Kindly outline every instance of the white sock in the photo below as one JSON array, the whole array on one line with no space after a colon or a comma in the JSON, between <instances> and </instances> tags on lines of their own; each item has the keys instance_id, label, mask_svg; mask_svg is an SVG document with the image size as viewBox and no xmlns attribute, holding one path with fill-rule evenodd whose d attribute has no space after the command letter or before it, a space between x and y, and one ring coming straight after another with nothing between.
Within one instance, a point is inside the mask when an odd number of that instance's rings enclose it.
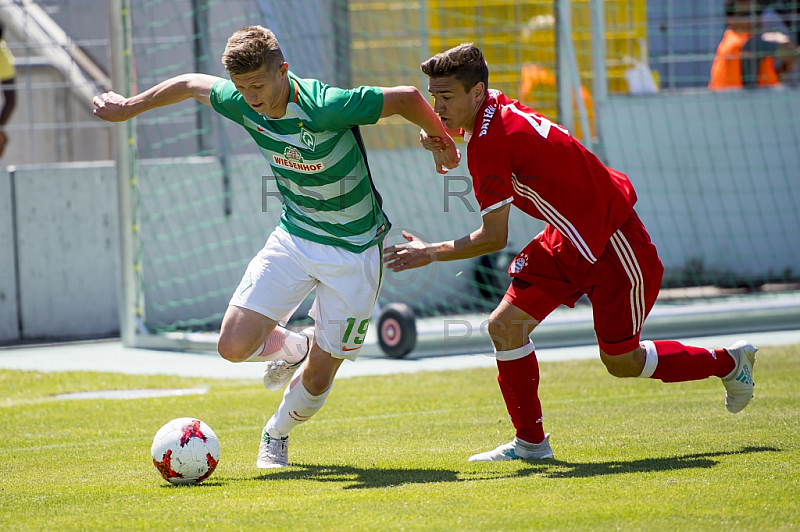
<instances>
[{"instance_id":1,"label":"white sock","mask_svg":"<svg viewBox=\"0 0 800 532\"><path fill-rule=\"evenodd\" d=\"M280 326L276 326L272 332L261 346L252 353L244 362L263 362L283 358L290 364L296 364L303 360L308 352L310 345L309 339L305 336L288 330Z\"/></svg>"},{"instance_id":2,"label":"white sock","mask_svg":"<svg viewBox=\"0 0 800 532\"><path fill-rule=\"evenodd\" d=\"M302 378L298 378L296 385L287 387L282 402L277 411L266 424L264 431L268 433L271 438L281 438L287 436L292 429L311 418L316 412L320 410L332 388L332 384L323 394L316 396L311 395L302 383Z\"/></svg>"},{"instance_id":3,"label":"white sock","mask_svg":"<svg viewBox=\"0 0 800 532\"><path fill-rule=\"evenodd\" d=\"M644 366L639 377L648 379L652 377L658 365L658 354L654 342L650 341L641 341L640 346L644 349L646 357Z\"/></svg>"},{"instance_id":4,"label":"white sock","mask_svg":"<svg viewBox=\"0 0 800 532\"><path fill-rule=\"evenodd\" d=\"M520 359L531 354L535 349L533 342L529 339L528 343L519 348L511 350L501 351L495 350L495 356L498 361L511 361Z\"/></svg>"}]
</instances>

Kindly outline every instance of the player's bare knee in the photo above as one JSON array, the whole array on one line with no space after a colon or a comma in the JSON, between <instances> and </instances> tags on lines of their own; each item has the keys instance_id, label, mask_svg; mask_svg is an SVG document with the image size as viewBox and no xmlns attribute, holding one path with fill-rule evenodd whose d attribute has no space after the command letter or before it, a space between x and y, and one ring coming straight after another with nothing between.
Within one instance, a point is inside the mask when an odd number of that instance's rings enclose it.
<instances>
[{"instance_id":1,"label":"player's bare knee","mask_svg":"<svg viewBox=\"0 0 800 532\"><path fill-rule=\"evenodd\" d=\"M604 359L604 363L609 374L618 378L635 377L639 375L631 373L630 368L623 364L619 364L611 363L605 360Z\"/></svg>"},{"instance_id":2,"label":"player's bare knee","mask_svg":"<svg viewBox=\"0 0 800 532\"><path fill-rule=\"evenodd\" d=\"M617 355L607 355L601 350L601 359L609 373L613 376L623 378L638 377L641 373L644 361L639 358L638 353L634 352Z\"/></svg>"},{"instance_id":3,"label":"player's bare knee","mask_svg":"<svg viewBox=\"0 0 800 532\"><path fill-rule=\"evenodd\" d=\"M217 348L219 355L226 360L233 362L243 362L250 354L241 345L241 343L229 340L226 336L220 336L218 341Z\"/></svg>"},{"instance_id":4,"label":"player's bare knee","mask_svg":"<svg viewBox=\"0 0 800 532\"><path fill-rule=\"evenodd\" d=\"M488 319L487 326L487 331L491 338L493 342L498 341L506 341L508 337L508 328L501 320L496 318L494 314Z\"/></svg>"},{"instance_id":5,"label":"player's bare knee","mask_svg":"<svg viewBox=\"0 0 800 532\"><path fill-rule=\"evenodd\" d=\"M507 310L501 306L499 306L492 311L487 321L487 332L493 337L497 336L498 337L507 338L512 332L513 326L509 324L510 314Z\"/></svg>"}]
</instances>

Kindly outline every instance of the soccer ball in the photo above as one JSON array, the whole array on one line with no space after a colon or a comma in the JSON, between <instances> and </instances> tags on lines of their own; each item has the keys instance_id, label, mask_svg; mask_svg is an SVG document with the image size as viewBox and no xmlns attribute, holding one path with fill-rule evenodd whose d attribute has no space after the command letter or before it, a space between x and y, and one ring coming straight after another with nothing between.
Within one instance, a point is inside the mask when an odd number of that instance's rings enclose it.
<instances>
[{"instance_id":1,"label":"soccer ball","mask_svg":"<svg viewBox=\"0 0 800 532\"><path fill-rule=\"evenodd\" d=\"M173 484L198 484L210 476L216 467L220 458L220 448L218 438L210 427L200 420L189 417L175 419L164 425L155 435L151 449L152 458L156 468L166 480Z\"/></svg>"}]
</instances>

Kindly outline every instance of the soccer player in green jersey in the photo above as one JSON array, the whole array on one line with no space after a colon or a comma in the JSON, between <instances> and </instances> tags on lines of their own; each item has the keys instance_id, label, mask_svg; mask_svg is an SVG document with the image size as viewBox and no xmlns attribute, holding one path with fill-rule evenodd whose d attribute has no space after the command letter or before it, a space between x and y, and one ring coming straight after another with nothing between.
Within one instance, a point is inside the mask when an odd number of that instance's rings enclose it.
<instances>
[{"instance_id":1,"label":"soccer player in green jersey","mask_svg":"<svg viewBox=\"0 0 800 532\"><path fill-rule=\"evenodd\" d=\"M390 227L371 177L358 127L397 114L422 128L429 136L450 139L447 149L433 158L439 173L458 165L460 155L431 106L415 87L402 86L386 88L364 86L350 90L328 86L316 80L302 79L290 72L274 33L264 27L250 25L232 34L221 59L231 80L199 73L184 74L164 81L130 99L111 92L94 97L95 116L108 121L126 121L147 110L194 98L246 128L271 166L284 202L280 222L262 249L250 263L230 302L221 326L218 348L221 357L233 362L267 361L264 379L267 389L278 390L291 380L297 368L302 366L301 375L286 388L282 403L263 429L257 464L260 469L288 466L288 434L293 428L307 420L323 406L337 371L344 359L355 360L362 345L382 280L381 243ZM313 332L295 333L282 326L314 287L317 295L310 313L316 322Z\"/></svg>"}]
</instances>

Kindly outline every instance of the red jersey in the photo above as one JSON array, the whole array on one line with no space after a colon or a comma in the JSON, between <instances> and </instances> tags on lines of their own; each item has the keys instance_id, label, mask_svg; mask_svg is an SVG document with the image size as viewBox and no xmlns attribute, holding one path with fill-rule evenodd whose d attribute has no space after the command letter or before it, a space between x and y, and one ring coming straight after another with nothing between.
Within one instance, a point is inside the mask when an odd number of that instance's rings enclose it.
<instances>
[{"instance_id":1,"label":"red jersey","mask_svg":"<svg viewBox=\"0 0 800 532\"><path fill-rule=\"evenodd\" d=\"M602 253L611 236L628 218L637 199L632 185L625 175L603 165L596 156L587 150L563 128L497 90L491 89L479 111L472 136L466 136L468 164L475 195L483 215L510 203L532 217L546 221L561 233L564 238L573 244L587 261L593 264Z\"/></svg>"}]
</instances>

